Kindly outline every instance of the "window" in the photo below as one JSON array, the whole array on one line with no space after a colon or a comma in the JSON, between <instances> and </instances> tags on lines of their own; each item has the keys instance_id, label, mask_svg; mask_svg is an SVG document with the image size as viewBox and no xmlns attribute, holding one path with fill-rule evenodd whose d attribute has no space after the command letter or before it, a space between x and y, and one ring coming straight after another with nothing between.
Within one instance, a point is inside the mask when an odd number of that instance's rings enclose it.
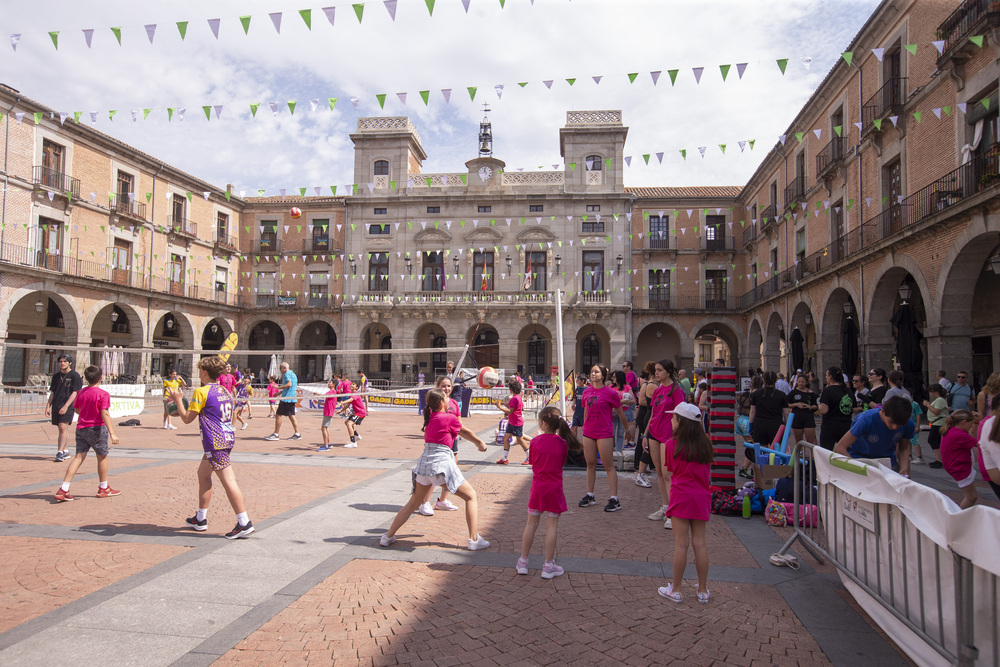
<instances>
[{"instance_id":1,"label":"window","mask_svg":"<svg viewBox=\"0 0 1000 667\"><path fill-rule=\"evenodd\" d=\"M582 258L582 275L583 281L582 286L582 290L586 292L594 292L603 290L603 273L604 251L584 251Z\"/></svg>"},{"instance_id":2,"label":"window","mask_svg":"<svg viewBox=\"0 0 1000 667\"><path fill-rule=\"evenodd\" d=\"M370 235L390 235L390 224L369 224L368 230Z\"/></svg>"},{"instance_id":3,"label":"window","mask_svg":"<svg viewBox=\"0 0 1000 667\"><path fill-rule=\"evenodd\" d=\"M184 259L180 254L172 253L170 257L169 276L170 286L170 294L183 295L184 271Z\"/></svg>"},{"instance_id":4,"label":"window","mask_svg":"<svg viewBox=\"0 0 1000 667\"><path fill-rule=\"evenodd\" d=\"M726 250L725 216L719 215L707 215L705 221L705 246L707 250L712 251Z\"/></svg>"},{"instance_id":5,"label":"window","mask_svg":"<svg viewBox=\"0 0 1000 667\"><path fill-rule=\"evenodd\" d=\"M706 270L705 275L705 281L706 309L723 309L727 308L727 272L724 270Z\"/></svg>"},{"instance_id":6,"label":"window","mask_svg":"<svg viewBox=\"0 0 1000 667\"><path fill-rule=\"evenodd\" d=\"M777 181L771 183L769 190L769 203L771 207L776 207L777 203Z\"/></svg>"},{"instance_id":7,"label":"window","mask_svg":"<svg viewBox=\"0 0 1000 667\"><path fill-rule=\"evenodd\" d=\"M229 242L228 234L229 222L229 215L225 213L219 212L217 214L216 237L217 241L227 243Z\"/></svg>"},{"instance_id":8,"label":"window","mask_svg":"<svg viewBox=\"0 0 1000 667\"><path fill-rule=\"evenodd\" d=\"M804 260L806 252L806 229L803 228L796 231L795 238L796 252L795 256L797 261L801 261Z\"/></svg>"},{"instance_id":9,"label":"window","mask_svg":"<svg viewBox=\"0 0 1000 667\"><path fill-rule=\"evenodd\" d=\"M389 266L387 253L371 253L369 256L369 291L382 292L388 291L388 276Z\"/></svg>"},{"instance_id":10,"label":"window","mask_svg":"<svg viewBox=\"0 0 1000 667\"><path fill-rule=\"evenodd\" d=\"M119 199L128 202L130 194L134 193L134 176L118 169L117 176L117 194Z\"/></svg>"},{"instance_id":11,"label":"window","mask_svg":"<svg viewBox=\"0 0 1000 667\"><path fill-rule=\"evenodd\" d=\"M325 251L329 250L329 219L314 219L312 222L312 252Z\"/></svg>"},{"instance_id":12,"label":"window","mask_svg":"<svg viewBox=\"0 0 1000 667\"><path fill-rule=\"evenodd\" d=\"M228 276L228 270L225 268L217 267L215 274L215 290L218 292L225 292L227 288Z\"/></svg>"},{"instance_id":13,"label":"window","mask_svg":"<svg viewBox=\"0 0 1000 667\"><path fill-rule=\"evenodd\" d=\"M589 204L587 205L586 206L586 211L589 212L599 212L602 210L601 209L600 205L593 204Z\"/></svg>"},{"instance_id":14,"label":"window","mask_svg":"<svg viewBox=\"0 0 1000 667\"><path fill-rule=\"evenodd\" d=\"M755 262L750 265L751 281L751 285L754 290L757 286L757 263Z\"/></svg>"},{"instance_id":15,"label":"window","mask_svg":"<svg viewBox=\"0 0 1000 667\"><path fill-rule=\"evenodd\" d=\"M530 337L527 344L527 373L529 377L538 375L547 376L548 372L548 366L546 362L545 343L541 336L537 333L533 333Z\"/></svg>"},{"instance_id":16,"label":"window","mask_svg":"<svg viewBox=\"0 0 1000 667\"><path fill-rule=\"evenodd\" d=\"M544 208L544 205L532 204L533 205L529 205L529 212L535 213L539 213L543 212Z\"/></svg>"},{"instance_id":17,"label":"window","mask_svg":"<svg viewBox=\"0 0 1000 667\"><path fill-rule=\"evenodd\" d=\"M494 253L490 251L486 252L478 252L474 252L473 263L474 272L473 277L473 288L480 291L492 291L494 288Z\"/></svg>"},{"instance_id":18,"label":"window","mask_svg":"<svg viewBox=\"0 0 1000 667\"><path fill-rule=\"evenodd\" d=\"M671 276L670 270L666 269L649 269L648 275L649 309L668 309L670 301L669 298L669 284Z\"/></svg>"},{"instance_id":19,"label":"window","mask_svg":"<svg viewBox=\"0 0 1000 667\"><path fill-rule=\"evenodd\" d=\"M879 218L882 222L880 233L884 237L901 230L903 226L902 206L899 199L903 196L901 177L901 163L898 159L883 168L882 174L883 182L883 194L888 198L886 202L889 208L888 215L884 214Z\"/></svg>"},{"instance_id":20,"label":"window","mask_svg":"<svg viewBox=\"0 0 1000 667\"><path fill-rule=\"evenodd\" d=\"M277 249L277 220L266 220L261 222L261 226L260 247L261 251L268 250L273 250Z\"/></svg>"},{"instance_id":21,"label":"window","mask_svg":"<svg viewBox=\"0 0 1000 667\"><path fill-rule=\"evenodd\" d=\"M309 307L327 307L329 304L328 274L324 272L311 272L309 276Z\"/></svg>"},{"instance_id":22,"label":"window","mask_svg":"<svg viewBox=\"0 0 1000 667\"><path fill-rule=\"evenodd\" d=\"M481 213L487 213L491 212L491 206L487 206L482 205L478 206L478 212Z\"/></svg>"},{"instance_id":23,"label":"window","mask_svg":"<svg viewBox=\"0 0 1000 667\"><path fill-rule=\"evenodd\" d=\"M581 343L581 369L588 373L593 366L601 362L600 349L600 341L595 333L590 333Z\"/></svg>"},{"instance_id":24,"label":"window","mask_svg":"<svg viewBox=\"0 0 1000 667\"><path fill-rule=\"evenodd\" d=\"M543 251L527 252L525 259L526 264L525 277L523 285L527 291L545 291L547 288L547 253Z\"/></svg>"},{"instance_id":25,"label":"window","mask_svg":"<svg viewBox=\"0 0 1000 667\"><path fill-rule=\"evenodd\" d=\"M649 218L649 241L651 249L669 249L669 216L650 215Z\"/></svg>"},{"instance_id":26,"label":"window","mask_svg":"<svg viewBox=\"0 0 1000 667\"><path fill-rule=\"evenodd\" d=\"M183 195L175 194L172 195L171 209L172 213L171 224L171 228L175 230L185 230L185 209L186 199Z\"/></svg>"},{"instance_id":27,"label":"window","mask_svg":"<svg viewBox=\"0 0 1000 667\"><path fill-rule=\"evenodd\" d=\"M276 290L276 272L259 272L257 275L258 281L257 296L256 301L258 307L274 307L276 304L275 290Z\"/></svg>"},{"instance_id":28,"label":"window","mask_svg":"<svg viewBox=\"0 0 1000 667\"><path fill-rule=\"evenodd\" d=\"M593 221L585 219L582 224L582 233L604 233L605 229L604 223L601 221Z\"/></svg>"},{"instance_id":29,"label":"window","mask_svg":"<svg viewBox=\"0 0 1000 667\"><path fill-rule=\"evenodd\" d=\"M387 213L387 208L374 208L374 212L373 210L374 215L386 215Z\"/></svg>"},{"instance_id":30,"label":"window","mask_svg":"<svg viewBox=\"0 0 1000 667\"><path fill-rule=\"evenodd\" d=\"M378 175L389 175L389 162L385 160L379 160L375 161L373 174L377 176Z\"/></svg>"},{"instance_id":31,"label":"window","mask_svg":"<svg viewBox=\"0 0 1000 667\"><path fill-rule=\"evenodd\" d=\"M442 277L444 272L444 263L443 252L423 252L423 279L422 290L433 292L443 291Z\"/></svg>"},{"instance_id":32,"label":"window","mask_svg":"<svg viewBox=\"0 0 1000 667\"><path fill-rule=\"evenodd\" d=\"M602 171L603 162L602 158L598 155L591 155L586 157L585 161L587 170L590 171Z\"/></svg>"},{"instance_id":33,"label":"window","mask_svg":"<svg viewBox=\"0 0 1000 667\"><path fill-rule=\"evenodd\" d=\"M757 204L756 203L752 205L751 210L751 220L756 222L758 215L757 216L758 211Z\"/></svg>"},{"instance_id":34,"label":"window","mask_svg":"<svg viewBox=\"0 0 1000 667\"><path fill-rule=\"evenodd\" d=\"M112 250L112 280L115 284L122 285L130 285L131 276L132 244L121 239L115 238Z\"/></svg>"},{"instance_id":35,"label":"window","mask_svg":"<svg viewBox=\"0 0 1000 667\"><path fill-rule=\"evenodd\" d=\"M62 189L63 185L62 175L64 170L64 147L48 140L49 139L43 139L43 157L41 182L44 186L58 189Z\"/></svg>"},{"instance_id":36,"label":"window","mask_svg":"<svg viewBox=\"0 0 1000 667\"><path fill-rule=\"evenodd\" d=\"M428 206L426 210L427 213L432 214L439 214L440 212L440 206Z\"/></svg>"},{"instance_id":37,"label":"window","mask_svg":"<svg viewBox=\"0 0 1000 667\"><path fill-rule=\"evenodd\" d=\"M61 245L63 225L57 220L44 217L39 217L38 221L40 242L39 245L39 251L44 254L59 255L61 252Z\"/></svg>"}]
</instances>

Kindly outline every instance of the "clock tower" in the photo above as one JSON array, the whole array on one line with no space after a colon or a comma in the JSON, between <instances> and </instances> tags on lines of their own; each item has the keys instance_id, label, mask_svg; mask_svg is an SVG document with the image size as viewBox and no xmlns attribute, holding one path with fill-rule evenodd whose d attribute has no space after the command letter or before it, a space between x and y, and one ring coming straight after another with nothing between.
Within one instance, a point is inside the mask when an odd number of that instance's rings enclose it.
<instances>
[{"instance_id":1,"label":"clock tower","mask_svg":"<svg viewBox=\"0 0 1000 667\"><path fill-rule=\"evenodd\" d=\"M467 162L466 165L469 170L469 187L487 189L500 182L499 175L505 165L503 161L493 157L492 143L493 143L492 127L489 117L485 115L480 124L478 140L479 146L479 157ZM484 104L484 112L488 114L490 110L487 104Z\"/></svg>"}]
</instances>

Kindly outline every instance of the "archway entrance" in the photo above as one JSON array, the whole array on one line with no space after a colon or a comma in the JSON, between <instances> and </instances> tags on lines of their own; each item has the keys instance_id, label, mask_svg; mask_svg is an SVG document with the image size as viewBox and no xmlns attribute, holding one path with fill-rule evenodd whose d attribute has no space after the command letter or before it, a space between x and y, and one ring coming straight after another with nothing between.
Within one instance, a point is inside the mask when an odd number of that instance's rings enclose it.
<instances>
[{"instance_id":1,"label":"archway entrance","mask_svg":"<svg viewBox=\"0 0 1000 667\"><path fill-rule=\"evenodd\" d=\"M650 361L657 362L664 359L671 359L677 368L680 368L682 352L679 332L669 324L661 322L656 322L647 325L641 330L637 338L637 357L634 365L637 373L641 370L645 363Z\"/></svg>"},{"instance_id":2,"label":"archway entrance","mask_svg":"<svg viewBox=\"0 0 1000 667\"><path fill-rule=\"evenodd\" d=\"M78 327L72 308L66 302L61 308L56 299L44 292L33 292L22 297L10 310L7 325L7 340L11 342L41 344L54 346L43 350L10 347L6 345L3 354L3 384L19 386L47 384L48 376L58 371L57 357L63 352L56 348L70 342Z\"/></svg>"},{"instance_id":3,"label":"archway entrance","mask_svg":"<svg viewBox=\"0 0 1000 667\"><path fill-rule=\"evenodd\" d=\"M265 320L258 323L252 328L248 337L248 348L251 352L247 358L248 367L265 378L271 371L271 355L277 353L269 352L254 354L253 350L278 350L283 349L285 344L284 333L280 326L273 321ZM280 362L280 353L275 360Z\"/></svg>"},{"instance_id":4,"label":"archway entrance","mask_svg":"<svg viewBox=\"0 0 1000 667\"><path fill-rule=\"evenodd\" d=\"M332 326L328 322L318 320L304 325L301 330L298 347L303 350L337 350L337 336ZM297 365L300 370L300 378L307 378L309 382L326 381L331 378L325 377L326 365L326 354L320 352L314 355L303 355L299 357ZM339 357L333 355L330 360L331 371L349 370L339 368ZM348 371L353 372L356 368Z\"/></svg>"},{"instance_id":5,"label":"archway entrance","mask_svg":"<svg viewBox=\"0 0 1000 667\"><path fill-rule=\"evenodd\" d=\"M484 324L478 327L470 347L470 355L475 365L478 367L490 366L497 369L500 365L500 359L499 336L497 331L492 326Z\"/></svg>"}]
</instances>

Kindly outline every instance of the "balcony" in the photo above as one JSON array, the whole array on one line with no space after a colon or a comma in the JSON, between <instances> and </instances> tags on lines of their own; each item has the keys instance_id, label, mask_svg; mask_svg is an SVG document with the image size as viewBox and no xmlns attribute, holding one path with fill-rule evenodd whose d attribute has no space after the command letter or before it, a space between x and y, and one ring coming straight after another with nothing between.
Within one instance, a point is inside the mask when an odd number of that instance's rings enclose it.
<instances>
[{"instance_id":1,"label":"balcony","mask_svg":"<svg viewBox=\"0 0 1000 667\"><path fill-rule=\"evenodd\" d=\"M393 303L395 297L386 289L378 290L362 292L354 296L358 303Z\"/></svg>"},{"instance_id":2,"label":"balcony","mask_svg":"<svg viewBox=\"0 0 1000 667\"><path fill-rule=\"evenodd\" d=\"M843 161L846 154L847 146L846 138L835 138L824 147L816 157L816 173L817 181L821 180L825 175L833 171L837 168L843 165Z\"/></svg>"},{"instance_id":3,"label":"balcony","mask_svg":"<svg viewBox=\"0 0 1000 667\"><path fill-rule=\"evenodd\" d=\"M735 251L735 240L733 236L717 232L715 238L709 238L705 236L700 236L700 244L701 250L709 252L730 252Z\"/></svg>"},{"instance_id":4,"label":"balcony","mask_svg":"<svg viewBox=\"0 0 1000 667\"><path fill-rule=\"evenodd\" d=\"M214 243L214 247L216 251L229 252L234 253L239 252L239 246L237 237L217 233Z\"/></svg>"},{"instance_id":5,"label":"balcony","mask_svg":"<svg viewBox=\"0 0 1000 667\"><path fill-rule=\"evenodd\" d=\"M906 77L892 77L862 106L862 133L868 133L874 126L874 120L884 119L894 115L900 115L905 101Z\"/></svg>"},{"instance_id":6,"label":"balcony","mask_svg":"<svg viewBox=\"0 0 1000 667\"><path fill-rule=\"evenodd\" d=\"M661 230L657 230L655 231L650 231L646 237L646 242L645 247L650 250L670 250L670 238L668 232Z\"/></svg>"},{"instance_id":7,"label":"balcony","mask_svg":"<svg viewBox=\"0 0 1000 667\"><path fill-rule=\"evenodd\" d=\"M183 217L173 216L168 216L167 221L169 233L178 236L190 239L197 239L197 225Z\"/></svg>"},{"instance_id":8,"label":"balcony","mask_svg":"<svg viewBox=\"0 0 1000 667\"><path fill-rule=\"evenodd\" d=\"M610 292L602 290L579 291L580 302L594 304L607 304L610 300Z\"/></svg>"},{"instance_id":9,"label":"balcony","mask_svg":"<svg viewBox=\"0 0 1000 667\"><path fill-rule=\"evenodd\" d=\"M308 297L307 304L309 308L321 308L326 309L331 307L331 299L330 295L323 293L310 293Z\"/></svg>"},{"instance_id":10,"label":"balcony","mask_svg":"<svg viewBox=\"0 0 1000 667\"><path fill-rule=\"evenodd\" d=\"M776 204L771 204L761 212L760 223L759 223L761 232L765 230L778 221L778 213Z\"/></svg>"},{"instance_id":11,"label":"balcony","mask_svg":"<svg viewBox=\"0 0 1000 667\"><path fill-rule=\"evenodd\" d=\"M310 238L303 239L303 254L330 254L333 249L333 245L328 237L312 237Z\"/></svg>"},{"instance_id":12,"label":"balcony","mask_svg":"<svg viewBox=\"0 0 1000 667\"><path fill-rule=\"evenodd\" d=\"M146 204L135 200L134 195L124 194L112 194L110 200L110 206L112 213L116 214L121 217L144 222L147 220L146 215Z\"/></svg>"},{"instance_id":13,"label":"balcony","mask_svg":"<svg viewBox=\"0 0 1000 667\"><path fill-rule=\"evenodd\" d=\"M601 233L601 234L605 233L605 226L603 221L599 222L593 221L586 221L582 223L582 233Z\"/></svg>"},{"instance_id":14,"label":"balcony","mask_svg":"<svg viewBox=\"0 0 1000 667\"><path fill-rule=\"evenodd\" d=\"M275 308L277 305L277 294L257 294L255 300L256 307L261 308Z\"/></svg>"},{"instance_id":15,"label":"balcony","mask_svg":"<svg viewBox=\"0 0 1000 667\"><path fill-rule=\"evenodd\" d=\"M974 35L982 35L990 32L992 28L1000 26L1000 4L995 0L966 0L937 28L936 39L945 41L942 53L938 58L939 67L946 60L950 58L963 49L972 49L968 37Z\"/></svg>"},{"instance_id":16,"label":"balcony","mask_svg":"<svg viewBox=\"0 0 1000 667\"><path fill-rule=\"evenodd\" d=\"M648 310L669 311L715 311L736 309L736 299L727 293L709 294L703 297L693 295L685 296L671 295L667 285L650 285L648 290L647 305Z\"/></svg>"},{"instance_id":17,"label":"balcony","mask_svg":"<svg viewBox=\"0 0 1000 667\"><path fill-rule=\"evenodd\" d=\"M180 281L169 281L169 286L168 293L175 296L185 296L186 294L185 283Z\"/></svg>"},{"instance_id":18,"label":"balcony","mask_svg":"<svg viewBox=\"0 0 1000 667\"><path fill-rule=\"evenodd\" d=\"M805 178L800 176L789 182L784 191L785 208L790 208L792 204L798 204L804 198L806 187Z\"/></svg>"},{"instance_id":19,"label":"balcony","mask_svg":"<svg viewBox=\"0 0 1000 667\"><path fill-rule=\"evenodd\" d=\"M648 289L648 308L654 310L669 310L671 306L670 297L669 285L650 285Z\"/></svg>"},{"instance_id":20,"label":"balcony","mask_svg":"<svg viewBox=\"0 0 1000 667\"><path fill-rule=\"evenodd\" d=\"M756 238L758 231L756 223L752 223L745 226L742 235L742 239L744 247L750 245Z\"/></svg>"},{"instance_id":21,"label":"balcony","mask_svg":"<svg viewBox=\"0 0 1000 667\"><path fill-rule=\"evenodd\" d=\"M80 181L61 172L42 166L33 166L33 182L36 187L41 187L53 190L64 195L68 192L75 198L80 198Z\"/></svg>"},{"instance_id":22,"label":"balcony","mask_svg":"<svg viewBox=\"0 0 1000 667\"><path fill-rule=\"evenodd\" d=\"M281 254L282 243L280 239L269 237L270 238L255 239L252 243L252 250L251 254L258 255L274 255Z\"/></svg>"}]
</instances>

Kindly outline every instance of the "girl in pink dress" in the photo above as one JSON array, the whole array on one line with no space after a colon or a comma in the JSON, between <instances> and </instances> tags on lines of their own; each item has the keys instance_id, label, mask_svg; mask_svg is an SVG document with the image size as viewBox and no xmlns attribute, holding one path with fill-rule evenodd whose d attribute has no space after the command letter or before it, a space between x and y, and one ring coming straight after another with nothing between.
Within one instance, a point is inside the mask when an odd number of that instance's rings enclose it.
<instances>
[{"instance_id":1,"label":"girl in pink dress","mask_svg":"<svg viewBox=\"0 0 1000 667\"><path fill-rule=\"evenodd\" d=\"M587 467L586 478L588 491L579 503L580 508L596 505L594 493L598 455L608 475L611 497L604 509L607 513L618 511L621 507L617 494L618 488L618 478L613 456L614 434L612 413L616 412L622 424L628 423L621 406L621 396L610 385L606 385L610 372L608 368L598 364L592 367L590 374L591 386L584 391L582 401L584 407L583 444ZM627 436L632 440L634 425L627 426Z\"/></svg>"},{"instance_id":2,"label":"girl in pink dress","mask_svg":"<svg viewBox=\"0 0 1000 667\"><path fill-rule=\"evenodd\" d=\"M545 560L541 576L544 580L563 575L564 570L554 562L559 516L568 509L563 488L562 470L569 450L580 451L583 447L556 406L547 406L539 412L538 419L540 434L532 438L529 450L529 458L533 475L528 504L528 520L523 534L521 555L516 564L517 574L528 575L528 557L542 514L546 516Z\"/></svg>"},{"instance_id":3,"label":"girl in pink dress","mask_svg":"<svg viewBox=\"0 0 1000 667\"><path fill-rule=\"evenodd\" d=\"M673 409L672 423L673 429L672 437L664 443L664 463L671 474L670 500L666 514L672 519L675 542L672 583L657 590L659 595L677 603L684 599L679 590L687 560L688 546L693 546L698 581L697 598L699 603L707 603L711 597L706 585L709 565L705 535L711 509L710 466L714 458L712 444L704 430L701 412L693 404L681 403Z\"/></svg>"}]
</instances>

